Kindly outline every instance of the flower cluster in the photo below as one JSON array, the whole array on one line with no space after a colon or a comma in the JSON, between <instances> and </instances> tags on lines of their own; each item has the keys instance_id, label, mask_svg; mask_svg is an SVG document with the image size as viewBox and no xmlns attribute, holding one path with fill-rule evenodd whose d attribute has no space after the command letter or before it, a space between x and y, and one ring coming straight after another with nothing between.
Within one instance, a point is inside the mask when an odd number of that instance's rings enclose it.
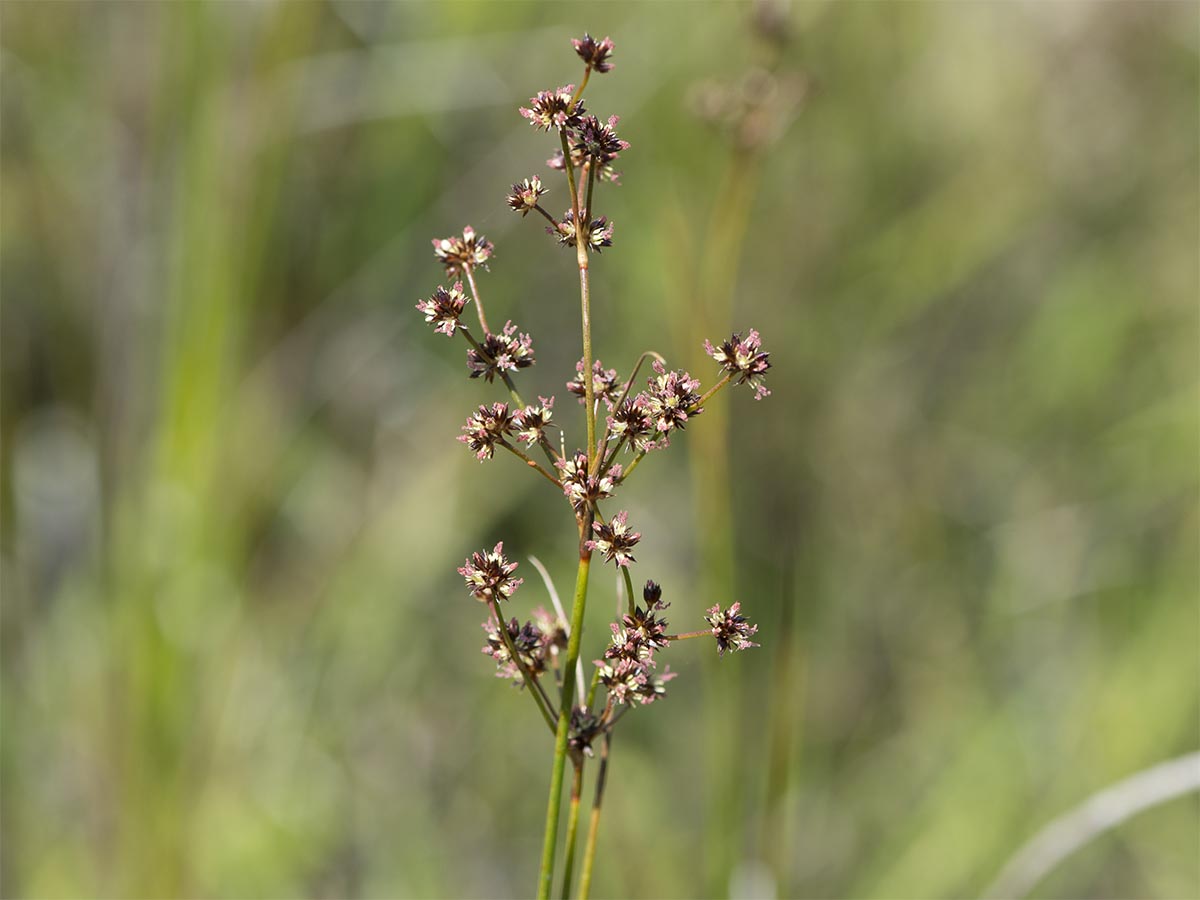
<instances>
[{"instance_id":1,"label":"flower cluster","mask_svg":"<svg viewBox=\"0 0 1200 900\"><path fill-rule=\"evenodd\" d=\"M716 347L707 339L704 343L705 351L732 377L736 377L737 384L748 383L755 389L755 399L760 400L771 393L763 383L763 377L771 365L769 361L769 353L761 351L761 341L757 331L751 329L744 340L737 332Z\"/></svg>"},{"instance_id":2,"label":"flower cluster","mask_svg":"<svg viewBox=\"0 0 1200 900\"><path fill-rule=\"evenodd\" d=\"M523 216L538 206L538 199L547 192L537 175L512 185L512 189L507 198L508 205L515 211L520 212Z\"/></svg>"},{"instance_id":3,"label":"flower cluster","mask_svg":"<svg viewBox=\"0 0 1200 900\"><path fill-rule=\"evenodd\" d=\"M540 677L567 646L567 638L564 624L556 618L549 615L542 606L533 610L533 620L521 625L515 616L506 625L509 641L505 640L499 629L496 618L492 615L482 625L488 640L482 649L483 653L490 656L496 661L498 678L521 679L520 666L509 648L510 642L520 661L533 678Z\"/></svg>"},{"instance_id":4,"label":"flower cluster","mask_svg":"<svg viewBox=\"0 0 1200 900\"><path fill-rule=\"evenodd\" d=\"M689 418L704 412L699 405L700 397L699 392L700 382L683 370L667 371L661 362L656 360L653 365L656 376L649 380L650 390L645 393L647 411L657 430L665 434L675 429L684 429Z\"/></svg>"},{"instance_id":5,"label":"flower cluster","mask_svg":"<svg viewBox=\"0 0 1200 900\"><path fill-rule=\"evenodd\" d=\"M616 369L604 369L600 360L594 360L592 368L592 386L594 399L603 399L610 407L616 400L625 386L620 382ZM586 402L586 386L584 378L584 360L580 359L576 365L576 377L566 385L569 392L578 397L580 403Z\"/></svg>"},{"instance_id":6,"label":"flower cluster","mask_svg":"<svg viewBox=\"0 0 1200 900\"><path fill-rule=\"evenodd\" d=\"M631 398L627 397L613 407L607 419L607 424L610 436L619 439L626 439L630 451L646 452L666 446L668 440L664 437L656 441L654 436L658 433L649 411L649 397L643 393Z\"/></svg>"},{"instance_id":7,"label":"flower cluster","mask_svg":"<svg viewBox=\"0 0 1200 900\"><path fill-rule=\"evenodd\" d=\"M590 248L599 254L603 248L612 246L613 225L603 216L590 220L585 236ZM576 246L576 230L574 213L570 209L563 214L562 219L555 228L547 226L546 232L556 236L560 245L570 247Z\"/></svg>"},{"instance_id":8,"label":"flower cluster","mask_svg":"<svg viewBox=\"0 0 1200 900\"><path fill-rule=\"evenodd\" d=\"M573 149L588 156L599 165L609 165L617 158L620 152L632 146L628 142L617 137L615 128L619 120L618 116L610 116L606 123L602 123L596 116L590 115L580 119L576 131Z\"/></svg>"},{"instance_id":9,"label":"flower cluster","mask_svg":"<svg viewBox=\"0 0 1200 900\"><path fill-rule=\"evenodd\" d=\"M610 466L605 473L599 475L590 473L587 455L581 451L577 451L572 457L556 459L555 464L559 471L564 493L577 513L581 513L597 502L611 497L622 476L622 468L619 464Z\"/></svg>"},{"instance_id":10,"label":"flower cluster","mask_svg":"<svg viewBox=\"0 0 1200 900\"><path fill-rule=\"evenodd\" d=\"M732 652L760 646L748 639L757 632L758 626L750 623L740 612L740 602L735 602L723 612L718 604L709 609L705 617L716 640L719 655L723 655L727 650Z\"/></svg>"},{"instance_id":11,"label":"flower cluster","mask_svg":"<svg viewBox=\"0 0 1200 900\"><path fill-rule=\"evenodd\" d=\"M471 415L462 429L464 433L457 438L460 442L466 443L480 461L492 458L495 444L503 441L504 436L512 433L514 429L514 415L510 413L507 404L498 402L491 406L481 405L476 412Z\"/></svg>"},{"instance_id":12,"label":"flower cluster","mask_svg":"<svg viewBox=\"0 0 1200 900\"><path fill-rule=\"evenodd\" d=\"M519 107L520 114L536 127L546 131L572 128L577 125L581 116L586 112L583 102L576 101L573 107L571 101L576 85L569 84L553 90L538 92L530 101L530 107Z\"/></svg>"},{"instance_id":13,"label":"flower cluster","mask_svg":"<svg viewBox=\"0 0 1200 900\"><path fill-rule=\"evenodd\" d=\"M509 320L500 334L488 333L478 349L474 347L467 352L467 363L471 378L483 377L489 384L499 374L532 366L536 362L531 337L526 333L517 334L516 326Z\"/></svg>"},{"instance_id":14,"label":"flower cluster","mask_svg":"<svg viewBox=\"0 0 1200 900\"><path fill-rule=\"evenodd\" d=\"M656 673L655 652L667 646L666 629L668 623L656 615L668 605L661 601L661 588L652 581L647 581L643 591L645 610L640 605L631 613L624 616L620 625L612 623L612 639L603 660L596 660L599 682L605 686L610 699L616 703L628 703L635 699L643 705L651 703L665 694L665 683L676 676L666 667L661 675Z\"/></svg>"},{"instance_id":15,"label":"flower cluster","mask_svg":"<svg viewBox=\"0 0 1200 900\"><path fill-rule=\"evenodd\" d=\"M462 237L453 237L433 240L434 251L437 258L445 267L447 276L464 275L479 267L485 267L493 252L493 244L480 235L476 235L471 225L464 228Z\"/></svg>"},{"instance_id":16,"label":"flower cluster","mask_svg":"<svg viewBox=\"0 0 1200 900\"><path fill-rule=\"evenodd\" d=\"M613 68L613 64L607 60L614 48L614 44L610 37L605 37L602 41L597 41L585 32L583 39L572 39L572 43L578 56L586 63L589 68L599 73L606 73Z\"/></svg>"},{"instance_id":17,"label":"flower cluster","mask_svg":"<svg viewBox=\"0 0 1200 900\"><path fill-rule=\"evenodd\" d=\"M592 527L597 537L586 542L585 546L589 549L603 554L606 561L615 562L618 567L627 565L636 561L631 552L642 536L627 526L627 511L621 511L614 515L609 523L595 522Z\"/></svg>"},{"instance_id":18,"label":"flower cluster","mask_svg":"<svg viewBox=\"0 0 1200 900\"><path fill-rule=\"evenodd\" d=\"M452 337L456 329L462 327L459 320L468 300L462 289L462 282L455 282L450 290L439 285L430 299L423 299L416 304L416 308L425 315L425 321L434 325L434 331Z\"/></svg>"},{"instance_id":19,"label":"flower cluster","mask_svg":"<svg viewBox=\"0 0 1200 900\"><path fill-rule=\"evenodd\" d=\"M458 571L464 578L467 587L471 594L482 602L496 602L509 599L523 582L523 578L512 578L512 574L518 567L517 563L509 561L503 553L503 542L498 542L492 551L479 551L472 554Z\"/></svg>"},{"instance_id":20,"label":"flower cluster","mask_svg":"<svg viewBox=\"0 0 1200 900\"><path fill-rule=\"evenodd\" d=\"M539 397L539 405L529 405L516 412L513 417L513 427L518 439L531 446L543 439L545 429L549 424L553 415L552 410L554 398Z\"/></svg>"}]
</instances>

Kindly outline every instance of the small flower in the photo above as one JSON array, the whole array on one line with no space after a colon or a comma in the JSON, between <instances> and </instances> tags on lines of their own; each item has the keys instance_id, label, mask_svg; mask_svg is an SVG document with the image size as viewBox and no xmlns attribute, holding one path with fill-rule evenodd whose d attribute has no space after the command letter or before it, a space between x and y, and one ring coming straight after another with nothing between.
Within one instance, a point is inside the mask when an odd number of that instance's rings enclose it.
<instances>
[{"instance_id":1,"label":"small flower","mask_svg":"<svg viewBox=\"0 0 1200 900\"><path fill-rule=\"evenodd\" d=\"M423 299L416 304L416 308L424 314L426 323L435 323L434 331L452 337L458 327L462 327L459 318L468 300L462 289L462 283L457 281L449 291L439 285L430 299Z\"/></svg>"},{"instance_id":2,"label":"small flower","mask_svg":"<svg viewBox=\"0 0 1200 900\"><path fill-rule=\"evenodd\" d=\"M489 407L482 405L468 419L462 429L464 433L457 438L460 442L466 443L480 461L492 458L495 444L503 440L504 436L514 431L514 417L509 411L507 404L498 402Z\"/></svg>"},{"instance_id":3,"label":"small flower","mask_svg":"<svg viewBox=\"0 0 1200 900\"><path fill-rule=\"evenodd\" d=\"M591 220L587 232L586 239L590 248L598 253L602 252L602 248L611 246L614 227L604 216ZM568 209L563 215L562 219L555 228L547 226L546 233L556 236L561 246L576 246L576 232L574 212Z\"/></svg>"},{"instance_id":4,"label":"small flower","mask_svg":"<svg viewBox=\"0 0 1200 900\"><path fill-rule=\"evenodd\" d=\"M595 360L592 367L593 371L592 380L593 396L598 399L602 398L610 406L614 403L622 391L624 386L618 381L618 372L614 369L604 369L600 360ZM586 386L584 380L584 362L581 358L576 365L577 376L566 385L569 392L577 396L581 404L586 402Z\"/></svg>"},{"instance_id":5,"label":"small flower","mask_svg":"<svg viewBox=\"0 0 1200 900\"><path fill-rule=\"evenodd\" d=\"M661 603L661 589L652 581L648 581L644 590L645 610L640 606L635 607L634 612L623 616L621 625L614 623L610 624L613 634L611 642L604 655L608 659L626 658L644 661L652 660L655 652L667 646L666 632L668 624L666 620L658 618L656 613L667 608L668 604Z\"/></svg>"},{"instance_id":6,"label":"small flower","mask_svg":"<svg viewBox=\"0 0 1200 900\"><path fill-rule=\"evenodd\" d=\"M545 643L544 636L538 627L529 621L521 626L516 618L512 618L505 627L520 660L534 677L540 676L546 669ZM482 649L483 653L495 659L497 666L497 677L522 680L520 666L513 658L493 616L482 624L488 640Z\"/></svg>"},{"instance_id":7,"label":"small flower","mask_svg":"<svg viewBox=\"0 0 1200 900\"><path fill-rule=\"evenodd\" d=\"M657 430L664 432L685 428L688 417L698 415L704 410L698 406L700 382L683 370L668 371L657 359L652 365L657 376L649 379L650 390L646 394L647 409Z\"/></svg>"},{"instance_id":8,"label":"small flower","mask_svg":"<svg viewBox=\"0 0 1200 900\"><path fill-rule=\"evenodd\" d=\"M758 626L750 623L740 612L740 602L736 602L722 613L719 604L709 609L705 619L710 625L718 647L719 655L723 655L726 650L732 652L760 646L748 639L757 632Z\"/></svg>"},{"instance_id":9,"label":"small flower","mask_svg":"<svg viewBox=\"0 0 1200 900\"><path fill-rule=\"evenodd\" d=\"M639 542L641 535L627 527L627 511L622 511L614 515L608 524L597 522L593 523L593 530L598 537L586 542L585 546L589 549L603 554L606 561L615 562L617 566L628 566L630 562L636 561L631 552L632 548Z\"/></svg>"},{"instance_id":10,"label":"small flower","mask_svg":"<svg viewBox=\"0 0 1200 900\"><path fill-rule=\"evenodd\" d=\"M676 677L676 673L671 672L668 665L660 676L646 671L643 680L634 693L636 698L641 705L648 705L666 694L666 683Z\"/></svg>"},{"instance_id":11,"label":"small flower","mask_svg":"<svg viewBox=\"0 0 1200 900\"><path fill-rule=\"evenodd\" d=\"M643 451L654 449L659 445L652 439L656 432L653 421L648 411L649 396L643 393L633 397L627 397L614 407L607 419L609 435L618 439L623 437L627 439L630 450Z\"/></svg>"},{"instance_id":12,"label":"small flower","mask_svg":"<svg viewBox=\"0 0 1200 900\"><path fill-rule=\"evenodd\" d=\"M576 138L572 148L580 153L585 154L601 165L606 165L616 160L620 152L631 147L628 142L617 137L615 128L619 120L618 116L611 116L606 123L602 123L596 116L589 115L580 119L576 132Z\"/></svg>"},{"instance_id":13,"label":"small flower","mask_svg":"<svg viewBox=\"0 0 1200 900\"><path fill-rule=\"evenodd\" d=\"M611 166L605 163L600 163L596 169L596 179L613 184L619 184L620 173L615 171ZM570 149L572 166L577 169L586 163L591 164L592 162L586 153L571 147ZM547 166L552 169L560 171L565 170L564 156L561 150L557 150L553 156L547 160Z\"/></svg>"},{"instance_id":14,"label":"small flower","mask_svg":"<svg viewBox=\"0 0 1200 900\"><path fill-rule=\"evenodd\" d=\"M704 343L705 350L721 367L732 376L737 376L737 384L748 383L755 389L755 399L760 400L771 393L763 383L763 376L770 367L769 353L761 351L761 341L757 331L751 330L743 341L739 332L735 334L715 348L707 339Z\"/></svg>"},{"instance_id":15,"label":"small flower","mask_svg":"<svg viewBox=\"0 0 1200 900\"><path fill-rule=\"evenodd\" d=\"M605 688L610 698L617 703L626 703L645 690L647 679L645 663L627 658L621 658L611 663L596 659L595 664L599 668L598 679Z\"/></svg>"},{"instance_id":16,"label":"small flower","mask_svg":"<svg viewBox=\"0 0 1200 900\"><path fill-rule=\"evenodd\" d=\"M581 100L571 107L571 100L575 87L572 83L550 91L541 91L530 100L530 107L519 107L519 113L537 127L547 131L573 127L585 112L584 104Z\"/></svg>"},{"instance_id":17,"label":"small flower","mask_svg":"<svg viewBox=\"0 0 1200 900\"><path fill-rule=\"evenodd\" d=\"M513 426L518 438L530 446L541 440L545 429L552 418L553 397L549 398L539 397L540 405L530 405L515 413L513 417Z\"/></svg>"},{"instance_id":18,"label":"small flower","mask_svg":"<svg viewBox=\"0 0 1200 900\"><path fill-rule=\"evenodd\" d=\"M512 190L507 198L508 205L515 211L521 212L523 217L538 205L538 198L547 192L537 175L512 185Z\"/></svg>"},{"instance_id":19,"label":"small flower","mask_svg":"<svg viewBox=\"0 0 1200 900\"><path fill-rule=\"evenodd\" d=\"M606 73L613 68L613 64L607 60L614 48L614 44L609 36L598 42L586 32L582 39L572 39L572 43L577 54L590 68L599 73Z\"/></svg>"},{"instance_id":20,"label":"small flower","mask_svg":"<svg viewBox=\"0 0 1200 900\"><path fill-rule=\"evenodd\" d=\"M592 743L601 732L601 723L599 718L589 712L587 707L575 706L571 714L569 728L568 747L590 758L593 756Z\"/></svg>"},{"instance_id":21,"label":"small flower","mask_svg":"<svg viewBox=\"0 0 1200 900\"><path fill-rule=\"evenodd\" d=\"M517 563L508 561L503 552L503 543L499 541L491 552L483 551L475 552L458 571L464 577L468 590L481 602L498 601L508 599L523 582L522 578L511 578L512 573L519 567Z\"/></svg>"},{"instance_id":22,"label":"small flower","mask_svg":"<svg viewBox=\"0 0 1200 900\"><path fill-rule=\"evenodd\" d=\"M500 334L489 333L481 344L482 352L472 348L467 353L467 362L471 378L483 377L490 383L494 380L495 376L506 371L513 371L531 366L536 362L530 335L523 333L516 337L516 326L509 320Z\"/></svg>"},{"instance_id":23,"label":"small flower","mask_svg":"<svg viewBox=\"0 0 1200 900\"><path fill-rule=\"evenodd\" d=\"M612 465L604 475L600 476L589 474L587 455L577 450L572 458L556 460L555 465L559 470L564 493L576 511L581 512L590 504L610 497L621 477L622 469L621 465Z\"/></svg>"},{"instance_id":24,"label":"small flower","mask_svg":"<svg viewBox=\"0 0 1200 900\"><path fill-rule=\"evenodd\" d=\"M486 268L486 264L493 251L493 244L485 239L481 234L477 236L471 226L466 226L461 238L455 237L432 240L436 257L445 267L448 278L458 274L464 274L475 268L482 267Z\"/></svg>"}]
</instances>

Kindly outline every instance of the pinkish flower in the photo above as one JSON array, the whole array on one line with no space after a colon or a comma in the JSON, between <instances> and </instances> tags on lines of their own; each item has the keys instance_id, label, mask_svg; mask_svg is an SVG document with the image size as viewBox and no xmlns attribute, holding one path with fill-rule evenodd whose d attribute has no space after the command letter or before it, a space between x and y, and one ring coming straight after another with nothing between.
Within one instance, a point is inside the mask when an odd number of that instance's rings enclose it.
<instances>
[{"instance_id":1,"label":"pinkish flower","mask_svg":"<svg viewBox=\"0 0 1200 900\"><path fill-rule=\"evenodd\" d=\"M475 552L458 571L464 577L468 590L481 602L498 601L508 599L524 581L520 578L511 578L512 573L518 568L518 563L508 561L503 552L503 543L499 541L491 552L483 551Z\"/></svg>"},{"instance_id":2,"label":"pinkish flower","mask_svg":"<svg viewBox=\"0 0 1200 900\"><path fill-rule=\"evenodd\" d=\"M723 655L727 650L733 652L760 646L748 639L757 632L758 626L750 623L740 612L740 602L736 602L723 612L718 604L709 609L705 618L710 625L718 647L719 655Z\"/></svg>"},{"instance_id":3,"label":"pinkish flower","mask_svg":"<svg viewBox=\"0 0 1200 900\"><path fill-rule=\"evenodd\" d=\"M494 249L493 244L485 239L482 235L477 236L471 226L464 227L462 238L454 237L433 240L435 255L444 266L448 277L466 273L478 267L485 267Z\"/></svg>"},{"instance_id":4,"label":"pinkish flower","mask_svg":"<svg viewBox=\"0 0 1200 900\"><path fill-rule=\"evenodd\" d=\"M423 299L416 304L416 308L425 315L425 322L435 324L434 331L453 337L457 328L461 327L459 319L468 300L462 289L462 282L456 282L449 290L439 285L430 299Z\"/></svg>"},{"instance_id":5,"label":"pinkish flower","mask_svg":"<svg viewBox=\"0 0 1200 900\"><path fill-rule=\"evenodd\" d=\"M763 377L771 365L769 361L769 353L761 351L761 341L757 331L751 329L744 340L736 333L716 347L710 341L705 340L704 347L707 353L727 372L736 377L738 384L748 383L755 389L755 399L760 400L771 393L763 383Z\"/></svg>"},{"instance_id":6,"label":"pinkish flower","mask_svg":"<svg viewBox=\"0 0 1200 900\"><path fill-rule=\"evenodd\" d=\"M596 521L592 527L596 535L595 539L587 541L585 545L587 548L604 555L606 561L615 562L617 566L628 566L630 562L636 561L631 552L642 536L627 526L627 511L620 511L606 524Z\"/></svg>"}]
</instances>

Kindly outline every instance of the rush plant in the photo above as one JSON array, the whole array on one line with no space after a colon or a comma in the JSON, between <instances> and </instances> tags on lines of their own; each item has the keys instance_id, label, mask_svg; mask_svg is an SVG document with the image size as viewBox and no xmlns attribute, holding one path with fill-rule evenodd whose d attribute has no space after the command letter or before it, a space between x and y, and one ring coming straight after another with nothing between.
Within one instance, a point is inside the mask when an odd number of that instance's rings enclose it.
<instances>
[{"instance_id":1,"label":"rush plant","mask_svg":"<svg viewBox=\"0 0 1200 900\"><path fill-rule=\"evenodd\" d=\"M585 36L572 42L585 67L580 83L539 92L519 112L532 126L557 138L558 145L547 165L561 175L570 207L556 217L542 203L550 192L536 174L513 184L506 203L523 217L536 212L559 245L573 249L579 276L582 354L567 388L583 408L584 447L569 453L551 395L527 404L513 377L536 363L532 338L508 320L497 332L489 325L476 279L492 260L494 245L468 226L457 236L432 241L449 282L415 305L436 332L465 339L468 377L502 383L510 399L481 405L467 419L459 438L481 462L492 459L498 450L517 459L563 494L578 536L578 569L569 620L555 599L556 616L535 608L529 621L506 617L505 609L523 582L502 543L473 553L459 570L470 594L487 607L485 653L495 661L497 674L527 692L554 739L538 898L549 897L558 853L561 794L568 760L573 772L562 866L561 896L571 895L582 785L586 761L599 757L595 789L578 888L581 899L589 893L614 728L629 710L661 700L674 674L657 659L673 642L711 636L719 654L750 648L757 628L740 613L740 602L713 605L702 618L707 627L686 633L669 633L662 587L648 579L637 597L630 572L641 537L624 510L606 511L647 454L663 450L728 384L749 384L758 400L768 395L763 378L771 364L754 329L703 346L718 366L714 383L707 389L687 371L669 369L660 353L642 352L625 380L594 357L591 335L592 298L588 273L592 258L613 245L614 225L597 211L597 199L620 178L614 167L631 145L617 134L618 117L600 118L586 110L583 94L591 75L612 71L613 41ZM616 566L624 585L625 609L585 678L580 652L593 557ZM468 304L473 305L479 331L462 320ZM639 390L634 387L647 360L652 370Z\"/></svg>"}]
</instances>

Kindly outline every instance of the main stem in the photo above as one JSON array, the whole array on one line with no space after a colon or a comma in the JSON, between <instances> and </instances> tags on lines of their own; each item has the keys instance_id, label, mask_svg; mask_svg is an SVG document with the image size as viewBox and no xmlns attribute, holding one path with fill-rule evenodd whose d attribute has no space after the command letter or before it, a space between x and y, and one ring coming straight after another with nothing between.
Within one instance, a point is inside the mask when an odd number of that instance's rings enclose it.
<instances>
[{"instance_id":1,"label":"main stem","mask_svg":"<svg viewBox=\"0 0 1200 900\"><path fill-rule=\"evenodd\" d=\"M567 750L570 718L576 673L576 662L579 656L584 614L586 604L591 551L581 550L572 614L571 629L564 668L561 699L546 818L546 825L537 896L539 900L548 900L551 891L557 840L560 801ZM588 514L583 522L590 527Z\"/></svg>"},{"instance_id":2,"label":"main stem","mask_svg":"<svg viewBox=\"0 0 1200 900\"><path fill-rule=\"evenodd\" d=\"M568 818L564 868L561 891L562 900L568 900L573 873L577 839L577 832L584 764L582 756L573 757L574 772L571 791Z\"/></svg>"},{"instance_id":3,"label":"main stem","mask_svg":"<svg viewBox=\"0 0 1200 900\"><path fill-rule=\"evenodd\" d=\"M611 731L605 733L602 746L593 806L591 813L588 833L585 849L578 896L579 900L587 900L589 894L604 792L606 784L608 763L611 741Z\"/></svg>"}]
</instances>

